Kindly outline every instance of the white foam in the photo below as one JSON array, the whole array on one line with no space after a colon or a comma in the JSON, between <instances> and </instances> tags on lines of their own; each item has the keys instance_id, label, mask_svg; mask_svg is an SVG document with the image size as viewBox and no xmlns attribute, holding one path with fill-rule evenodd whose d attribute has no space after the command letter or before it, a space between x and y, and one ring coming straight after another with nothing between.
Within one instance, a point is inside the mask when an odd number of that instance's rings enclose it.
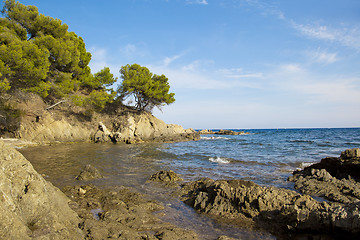
<instances>
[{"instance_id":1,"label":"white foam","mask_svg":"<svg viewBox=\"0 0 360 240\"><path fill-rule=\"evenodd\" d=\"M314 164L313 162L302 162L300 167L303 168L310 166Z\"/></svg>"},{"instance_id":2,"label":"white foam","mask_svg":"<svg viewBox=\"0 0 360 240\"><path fill-rule=\"evenodd\" d=\"M230 161L224 158L217 157L215 158L211 157L210 156L209 161L222 164L226 164L230 163Z\"/></svg>"},{"instance_id":3,"label":"white foam","mask_svg":"<svg viewBox=\"0 0 360 240\"><path fill-rule=\"evenodd\" d=\"M213 136L211 137L201 136L201 139L207 140L211 140L224 139L228 139L230 138L222 137L217 137Z\"/></svg>"}]
</instances>

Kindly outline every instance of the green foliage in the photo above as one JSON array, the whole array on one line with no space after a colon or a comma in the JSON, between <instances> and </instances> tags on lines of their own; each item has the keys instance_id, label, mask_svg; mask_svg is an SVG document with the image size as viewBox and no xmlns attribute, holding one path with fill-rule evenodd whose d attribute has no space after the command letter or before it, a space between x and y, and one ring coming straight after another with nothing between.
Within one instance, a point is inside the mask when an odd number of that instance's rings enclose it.
<instances>
[{"instance_id":1,"label":"green foliage","mask_svg":"<svg viewBox=\"0 0 360 240\"><path fill-rule=\"evenodd\" d=\"M151 111L155 107L159 108L164 105L173 103L175 100L174 93L169 93L170 87L167 77L163 75L159 76L151 73L148 68L135 64L131 65L127 65L122 67L120 71L121 77L123 80L118 90L119 95L120 93L120 98L125 98L132 95L135 99L136 104L136 108L141 111L144 110Z\"/></svg>"},{"instance_id":2,"label":"green foliage","mask_svg":"<svg viewBox=\"0 0 360 240\"><path fill-rule=\"evenodd\" d=\"M90 78L87 78L84 82L83 80L83 85L90 90L99 89L105 89L105 87L109 87L110 86L117 81L117 80L116 76L114 79L114 75L110 73L110 69L107 67L105 67L105 68L94 74L94 76ZM108 89L106 90L111 90L109 89Z\"/></svg>"},{"instance_id":3,"label":"green foliage","mask_svg":"<svg viewBox=\"0 0 360 240\"><path fill-rule=\"evenodd\" d=\"M2 12L5 17L0 19L0 91L7 91L10 89L34 92L45 98L53 99L60 98L68 98L80 91L84 102L99 109L109 102L113 100L114 94L109 92L107 88L117 80L110 72L110 68L105 68L98 73L93 75L88 65L91 59L91 54L86 51L85 44L82 38L78 36L73 32L68 32L68 26L57 19L40 14L36 6L26 6L14 0L5 0Z\"/></svg>"}]
</instances>

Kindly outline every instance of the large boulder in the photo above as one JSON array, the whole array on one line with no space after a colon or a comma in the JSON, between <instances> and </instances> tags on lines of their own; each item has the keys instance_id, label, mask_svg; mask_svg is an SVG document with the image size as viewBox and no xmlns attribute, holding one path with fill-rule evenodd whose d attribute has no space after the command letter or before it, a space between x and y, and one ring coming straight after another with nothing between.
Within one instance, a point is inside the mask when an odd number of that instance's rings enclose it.
<instances>
[{"instance_id":1,"label":"large boulder","mask_svg":"<svg viewBox=\"0 0 360 240\"><path fill-rule=\"evenodd\" d=\"M349 149L341 153L340 158L332 157L328 157L321 160L320 162L307 167L299 171L295 171L291 177L287 180L295 182L295 188L304 193L322 197L332 201L343 203L360 202L360 149L356 148L357 149Z\"/></svg>"},{"instance_id":2,"label":"large boulder","mask_svg":"<svg viewBox=\"0 0 360 240\"><path fill-rule=\"evenodd\" d=\"M34 238L39 239L84 239L84 235L78 227L80 221L76 213L70 209L68 205L69 199L58 189L48 182L39 174L35 171L33 167L19 152L0 141L0 239L30 239Z\"/></svg>"}]
</instances>

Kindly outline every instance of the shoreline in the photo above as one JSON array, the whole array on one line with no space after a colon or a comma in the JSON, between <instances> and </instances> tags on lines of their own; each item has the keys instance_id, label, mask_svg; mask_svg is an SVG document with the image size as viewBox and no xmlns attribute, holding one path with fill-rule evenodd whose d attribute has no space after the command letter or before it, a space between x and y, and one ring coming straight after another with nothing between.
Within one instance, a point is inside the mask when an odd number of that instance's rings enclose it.
<instances>
[{"instance_id":1,"label":"shoreline","mask_svg":"<svg viewBox=\"0 0 360 240\"><path fill-rule=\"evenodd\" d=\"M17 147L18 146L22 144L25 144L22 142L18 142L18 140L14 139L4 139L7 141L7 145L11 145L13 143L17 143ZM195 197L195 199L199 199L196 201L200 202L196 205L196 203L194 206L200 205L199 206L203 203L200 203L204 200L200 200L204 198L202 197ZM194 207L199 210L201 211L201 207L200 209L197 208L199 207ZM312 174L315 176L317 176L316 173ZM30 146L34 146L34 145L30 144L32 145L27 145ZM78 190L76 191L80 192L82 191ZM203 205L206 207L207 205L208 204ZM30 142L25 142L25 143L29 143ZM35 146L39 146L40 145L36 145ZM357 155L354 156L357 157ZM346 210L345 210L343 211L348 211ZM273 232L276 233L276 232L277 231ZM311 201L313 201L312 199ZM316 204L318 204L317 202ZM191 204L190 205L191 207Z\"/></svg>"}]
</instances>

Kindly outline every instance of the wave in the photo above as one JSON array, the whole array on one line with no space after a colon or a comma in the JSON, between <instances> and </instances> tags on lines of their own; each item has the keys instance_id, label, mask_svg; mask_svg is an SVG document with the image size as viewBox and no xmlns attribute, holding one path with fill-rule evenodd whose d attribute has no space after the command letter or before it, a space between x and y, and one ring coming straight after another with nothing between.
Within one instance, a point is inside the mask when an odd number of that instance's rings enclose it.
<instances>
[{"instance_id":1,"label":"wave","mask_svg":"<svg viewBox=\"0 0 360 240\"><path fill-rule=\"evenodd\" d=\"M314 162L302 162L301 161L300 168L304 169L302 168L308 167L314 164Z\"/></svg>"},{"instance_id":2,"label":"wave","mask_svg":"<svg viewBox=\"0 0 360 240\"><path fill-rule=\"evenodd\" d=\"M210 136L212 137L201 136L201 139L206 140L214 140L221 139L225 139L226 140L231 138L222 137L220 137Z\"/></svg>"},{"instance_id":3,"label":"wave","mask_svg":"<svg viewBox=\"0 0 360 240\"><path fill-rule=\"evenodd\" d=\"M231 161L225 158L215 157L217 158L210 157L208 160L215 163L225 164L229 164L230 162Z\"/></svg>"}]
</instances>

